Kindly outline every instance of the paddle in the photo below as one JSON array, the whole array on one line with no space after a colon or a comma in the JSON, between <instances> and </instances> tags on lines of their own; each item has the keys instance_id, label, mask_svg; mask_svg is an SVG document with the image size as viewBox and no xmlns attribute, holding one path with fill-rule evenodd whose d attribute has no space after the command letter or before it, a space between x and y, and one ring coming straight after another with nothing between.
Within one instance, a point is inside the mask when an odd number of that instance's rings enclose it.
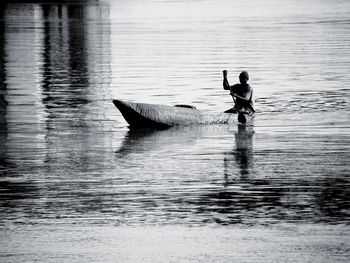
<instances>
[{"instance_id":1,"label":"paddle","mask_svg":"<svg viewBox=\"0 0 350 263\"><path fill-rule=\"evenodd\" d=\"M238 117L238 122L244 124L246 123L246 118L244 114L245 113L239 112Z\"/></svg>"},{"instance_id":2,"label":"paddle","mask_svg":"<svg viewBox=\"0 0 350 263\"><path fill-rule=\"evenodd\" d=\"M244 124L246 123L246 116L245 118L244 113L240 112L237 108L232 108L230 109L225 111L224 113L238 113L238 122ZM235 98L236 97L232 96L234 101L235 103Z\"/></svg>"}]
</instances>

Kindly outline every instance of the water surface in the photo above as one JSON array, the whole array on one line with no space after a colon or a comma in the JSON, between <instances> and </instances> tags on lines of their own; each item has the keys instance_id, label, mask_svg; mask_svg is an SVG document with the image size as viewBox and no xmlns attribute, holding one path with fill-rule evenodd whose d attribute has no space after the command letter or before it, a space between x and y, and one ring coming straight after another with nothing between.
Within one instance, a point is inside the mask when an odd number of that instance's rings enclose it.
<instances>
[{"instance_id":1,"label":"water surface","mask_svg":"<svg viewBox=\"0 0 350 263\"><path fill-rule=\"evenodd\" d=\"M248 3L206 0L202 1L95 1L49 4L41 3L1 4L0 87L0 219L2 244L9 236L13 242L3 248L3 260L23 262L32 261L45 250L55 263L59 252L35 243L35 252L22 254L16 249L31 243L43 233L49 232L46 243L55 240L72 248L72 252L62 257L69 262L75 262L78 254L91 261L89 254L81 252L81 247L58 237L82 237L84 247L91 245L91 238L102 241L105 229L111 233L110 240L122 235L128 245L128 234L153 232L156 225L162 232L155 240L177 232L191 242L201 237L191 227L204 231L203 243L198 252L208 251L208 261L229 261L229 255L242 259L248 251L226 249L219 258L208 248L212 233L220 244L227 238L230 245L238 232L238 240L257 239L247 262L280 260L288 250L299 251L305 258L292 255L286 259L291 262L298 258L303 262L312 261L315 252L323 262L348 261L349 190L350 128L349 120L350 6L348 1L254 1ZM231 98L222 88L222 69L228 69L230 84L235 83L241 70L247 70L255 93L257 114L254 126L220 125L177 127L166 130L130 130L121 115L112 103L112 99L171 105L190 104L209 112L221 112L232 106ZM106 257L98 258L92 256L93 261L111 261L124 256L124 261L137 262L143 259L132 254L110 254ZM169 237L169 243L175 248L174 260L180 260L180 240ZM284 247L279 244L297 244L306 239L302 230L313 236L299 246ZM273 246L261 248L263 235ZM89 228L97 233L95 237L82 234ZM182 260L194 260L199 254L190 252L189 257ZM232 232L231 239L222 233L226 230ZM294 239L285 242L284 237L291 235ZM170 255L164 252L164 260ZM65 226L56 231L58 225Z\"/></svg>"}]
</instances>

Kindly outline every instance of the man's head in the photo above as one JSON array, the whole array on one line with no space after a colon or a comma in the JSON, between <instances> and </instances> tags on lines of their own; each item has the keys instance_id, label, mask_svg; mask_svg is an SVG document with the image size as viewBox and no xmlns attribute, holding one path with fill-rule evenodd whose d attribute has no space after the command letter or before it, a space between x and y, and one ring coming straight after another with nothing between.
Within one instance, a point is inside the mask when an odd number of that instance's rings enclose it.
<instances>
[{"instance_id":1,"label":"man's head","mask_svg":"<svg viewBox=\"0 0 350 263\"><path fill-rule=\"evenodd\" d=\"M244 71L240 73L239 78L241 84L246 84L248 82L249 78L249 76L247 72L245 71Z\"/></svg>"}]
</instances>

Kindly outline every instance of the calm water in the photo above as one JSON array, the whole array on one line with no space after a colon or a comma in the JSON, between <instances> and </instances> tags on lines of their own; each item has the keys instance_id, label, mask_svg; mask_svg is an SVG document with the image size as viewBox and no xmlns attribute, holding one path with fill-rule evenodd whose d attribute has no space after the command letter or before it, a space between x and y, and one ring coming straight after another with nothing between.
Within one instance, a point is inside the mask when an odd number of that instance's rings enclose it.
<instances>
[{"instance_id":1,"label":"calm water","mask_svg":"<svg viewBox=\"0 0 350 263\"><path fill-rule=\"evenodd\" d=\"M231 262L234 257L241 262L316 262L349 261L350 185L350 103L350 2L318 0L252 1L245 3L241 1L145 1L130 1L88 1L72 4L21 3L1 4L0 37L0 249L1 262L117 262L168 262ZM257 117L253 128L223 125L172 128L164 131L146 130L138 131L130 130L121 115L112 103L112 99L164 104L189 104L211 112L221 112L231 107L231 98L222 88L222 69L228 69L230 84L235 83L241 70L249 71L256 98Z\"/></svg>"}]
</instances>

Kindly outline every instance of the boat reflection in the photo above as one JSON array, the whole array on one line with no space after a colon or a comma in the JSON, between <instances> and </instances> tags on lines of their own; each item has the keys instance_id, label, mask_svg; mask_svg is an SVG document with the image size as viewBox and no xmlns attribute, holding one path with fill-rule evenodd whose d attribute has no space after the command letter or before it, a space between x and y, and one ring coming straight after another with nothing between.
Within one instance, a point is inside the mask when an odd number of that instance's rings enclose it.
<instances>
[{"instance_id":1,"label":"boat reflection","mask_svg":"<svg viewBox=\"0 0 350 263\"><path fill-rule=\"evenodd\" d=\"M146 152L160 150L165 148L174 150L192 145L197 142L197 141L213 134L224 134L228 132L228 125L204 125L202 126L181 126L164 129L131 129L127 132L120 148L116 150L118 157L123 157L129 154Z\"/></svg>"}]
</instances>

